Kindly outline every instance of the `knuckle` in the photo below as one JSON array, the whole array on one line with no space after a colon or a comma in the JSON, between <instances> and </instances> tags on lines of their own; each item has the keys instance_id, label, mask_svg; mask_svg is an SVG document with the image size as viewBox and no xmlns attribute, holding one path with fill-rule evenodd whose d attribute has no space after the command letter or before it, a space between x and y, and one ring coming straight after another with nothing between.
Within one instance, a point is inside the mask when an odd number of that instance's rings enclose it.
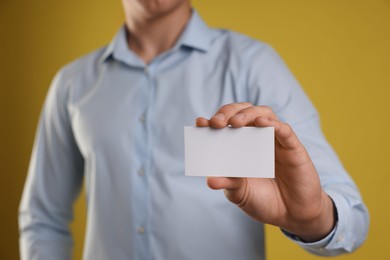
<instances>
[{"instance_id":1,"label":"knuckle","mask_svg":"<svg viewBox=\"0 0 390 260\"><path fill-rule=\"evenodd\" d=\"M243 109L244 109L249 106L252 106L252 104L248 102L239 102L237 103L232 103L226 104L220 107L221 108L217 111L224 113L232 113L237 112Z\"/></svg>"},{"instance_id":2,"label":"knuckle","mask_svg":"<svg viewBox=\"0 0 390 260\"><path fill-rule=\"evenodd\" d=\"M258 107L270 114L273 114L274 113L272 108L269 106L262 105L258 106Z\"/></svg>"},{"instance_id":3,"label":"knuckle","mask_svg":"<svg viewBox=\"0 0 390 260\"><path fill-rule=\"evenodd\" d=\"M250 107L246 107L240 110L239 112L242 113L254 113L256 111L256 107L254 106L248 106Z\"/></svg>"},{"instance_id":4,"label":"knuckle","mask_svg":"<svg viewBox=\"0 0 390 260\"><path fill-rule=\"evenodd\" d=\"M244 110L250 107L252 107L252 104L248 102L239 102L237 103L233 103L234 107L238 110Z\"/></svg>"},{"instance_id":5,"label":"knuckle","mask_svg":"<svg viewBox=\"0 0 390 260\"><path fill-rule=\"evenodd\" d=\"M292 132L292 126L291 128L290 124L282 122L282 125L283 123L286 128L286 130L289 130L287 131Z\"/></svg>"},{"instance_id":6,"label":"knuckle","mask_svg":"<svg viewBox=\"0 0 390 260\"><path fill-rule=\"evenodd\" d=\"M295 134L291 126L287 123L281 123L283 124L285 128L285 132L286 136L290 138L294 136Z\"/></svg>"},{"instance_id":7,"label":"knuckle","mask_svg":"<svg viewBox=\"0 0 390 260\"><path fill-rule=\"evenodd\" d=\"M237 104L243 105L246 106L252 106L254 105L250 102L238 102Z\"/></svg>"},{"instance_id":8,"label":"knuckle","mask_svg":"<svg viewBox=\"0 0 390 260\"><path fill-rule=\"evenodd\" d=\"M226 104L222 106L217 110L216 114L220 113L225 114L232 110L232 104Z\"/></svg>"},{"instance_id":9,"label":"knuckle","mask_svg":"<svg viewBox=\"0 0 390 260\"><path fill-rule=\"evenodd\" d=\"M268 106L258 105L260 106L254 106L253 109L258 114L263 117L271 118L275 118L272 108Z\"/></svg>"}]
</instances>

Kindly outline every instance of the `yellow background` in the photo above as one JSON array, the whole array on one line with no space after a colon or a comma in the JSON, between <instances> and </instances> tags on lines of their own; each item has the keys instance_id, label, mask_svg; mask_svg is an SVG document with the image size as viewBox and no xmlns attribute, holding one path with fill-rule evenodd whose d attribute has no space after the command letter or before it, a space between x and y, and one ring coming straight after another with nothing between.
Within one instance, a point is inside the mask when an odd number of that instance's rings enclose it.
<instances>
[{"instance_id":1,"label":"yellow background","mask_svg":"<svg viewBox=\"0 0 390 260\"><path fill-rule=\"evenodd\" d=\"M371 215L371 225L368 240L356 253L337 259L390 259L390 174L389 170L390 126L390 0L384 0L230 0L198 1L193 2L202 16L210 25L236 30L267 42L274 46L287 63L317 107L321 115L324 132L360 188ZM0 161L1 208L0 259L18 259L17 209L25 177L39 113L50 82L55 72L66 63L109 42L123 21L120 1L84 0L55 1L47 0L21 1L0 0L0 126L1 148ZM316 259L283 237L277 228L267 226L267 259ZM75 259L81 258L85 217L85 203L82 195L76 205L76 221L72 225L75 235Z\"/></svg>"}]
</instances>

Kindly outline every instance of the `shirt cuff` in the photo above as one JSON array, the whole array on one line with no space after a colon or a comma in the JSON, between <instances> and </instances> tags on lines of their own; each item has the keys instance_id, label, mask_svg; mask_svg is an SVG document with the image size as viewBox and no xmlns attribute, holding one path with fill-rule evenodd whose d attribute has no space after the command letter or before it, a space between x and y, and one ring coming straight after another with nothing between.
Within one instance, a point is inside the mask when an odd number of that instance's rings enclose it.
<instances>
[{"instance_id":1,"label":"shirt cuff","mask_svg":"<svg viewBox=\"0 0 390 260\"><path fill-rule=\"evenodd\" d=\"M340 253L340 251L351 251L352 247L347 241L349 240L349 236L347 231L349 226L350 218L348 208L348 204L344 198L340 194L336 192L328 191L328 194L332 200L334 204L337 218L336 219L337 221L332 231L324 238L318 241L308 243L304 242L296 236L282 229L282 231L287 237L306 250L314 254L324 256L331 256L336 255Z\"/></svg>"},{"instance_id":2,"label":"shirt cuff","mask_svg":"<svg viewBox=\"0 0 390 260\"><path fill-rule=\"evenodd\" d=\"M303 241L298 237L282 229L281 230L286 236L299 245L304 248L312 252L315 251L319 251L320 254L325 251L327 246L329 245L333 238L338 226L338 221L335 226L331 232L324 238L318 241L312 242L305 242Z\"/></svg>"}]
</instances>

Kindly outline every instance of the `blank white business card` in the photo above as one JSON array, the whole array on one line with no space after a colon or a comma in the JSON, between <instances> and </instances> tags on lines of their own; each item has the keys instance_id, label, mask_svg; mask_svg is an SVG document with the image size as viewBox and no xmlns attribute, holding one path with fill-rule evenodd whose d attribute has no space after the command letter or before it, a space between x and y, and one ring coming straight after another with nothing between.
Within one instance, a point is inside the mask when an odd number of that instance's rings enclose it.
<instances>
[{"instance_id":1,"label":"blank white business card","mask_svg":"<svg viewBox=\"0 0 390 260\"><path fill-rule=\"evenodd\" d=\"M274 178L275 173L274 158L274 127L248 127L236 128L228 127L221 129L215 129L207 127L191 127L187 126L184 128L185 134L185 176L209 176L232 177L245 177Z\"/></svg>"}]
</instances>

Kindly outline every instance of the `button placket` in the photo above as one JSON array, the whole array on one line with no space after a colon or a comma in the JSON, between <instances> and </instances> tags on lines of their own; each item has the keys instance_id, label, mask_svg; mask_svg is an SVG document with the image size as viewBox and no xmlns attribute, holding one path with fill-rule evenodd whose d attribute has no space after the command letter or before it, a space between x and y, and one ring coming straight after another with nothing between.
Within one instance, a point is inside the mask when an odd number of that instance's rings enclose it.
<instances>
[{"instance_id":1,"label":"button placket","mask_svg":"<svg viewBox=\"0 0 390 260\"><path fill-rule=\"evenodd\" d=\"M142 227L139 227L137 231L138 231L139 234L144 234L145 232L145 228L141 226Z\"/></svg>"},{"instance_id":2,"label":"button placket","mask_svg":"<svg viewBox=\"0 0 390 260\"><path fill-rule=\"evenodd\" d=\"M152 100L153 94L153 82L150 68L145 66L142 72L143 76L144 87L143 90L145 95L145 99L140 107L138 118L138 126L142 131L142 140L138 139L139 143L139 147L142 151L142 157L137 168L134 169L135 194L134 198L136 202L134 206L135 206L138 214L135 214L133 227L136 235L135 240L137 251L138 259L151 259L147 256L150 254L149 241L149 234L148 230L150 214L149 209L150 198L148 190L149 186L148 176L145 174L149 171L148 167L150 159L151 126L149 125L151 118L150 114L153 106Z\"/></svg>"},{"instance_id":3,"label":"button placket","mask_svg":"<svg viewBox=\"0 0 390 260\"><path fill-rule=\"evenodd\" d=\"M144 124L146 120L146 118L145 114L143 114L139 117L139 121Z\"/></svg>"},{"instance_id":4,"label":"button placket","mask_svg":"<svg viewBox=\"0 0 390 260\"><path fill-rule=\"evenodd\" d=\"M142 169L141 167L138 171L138 175L140 176L144 176L145 174L143 167Z\"/></svg>"}]
</instances>

